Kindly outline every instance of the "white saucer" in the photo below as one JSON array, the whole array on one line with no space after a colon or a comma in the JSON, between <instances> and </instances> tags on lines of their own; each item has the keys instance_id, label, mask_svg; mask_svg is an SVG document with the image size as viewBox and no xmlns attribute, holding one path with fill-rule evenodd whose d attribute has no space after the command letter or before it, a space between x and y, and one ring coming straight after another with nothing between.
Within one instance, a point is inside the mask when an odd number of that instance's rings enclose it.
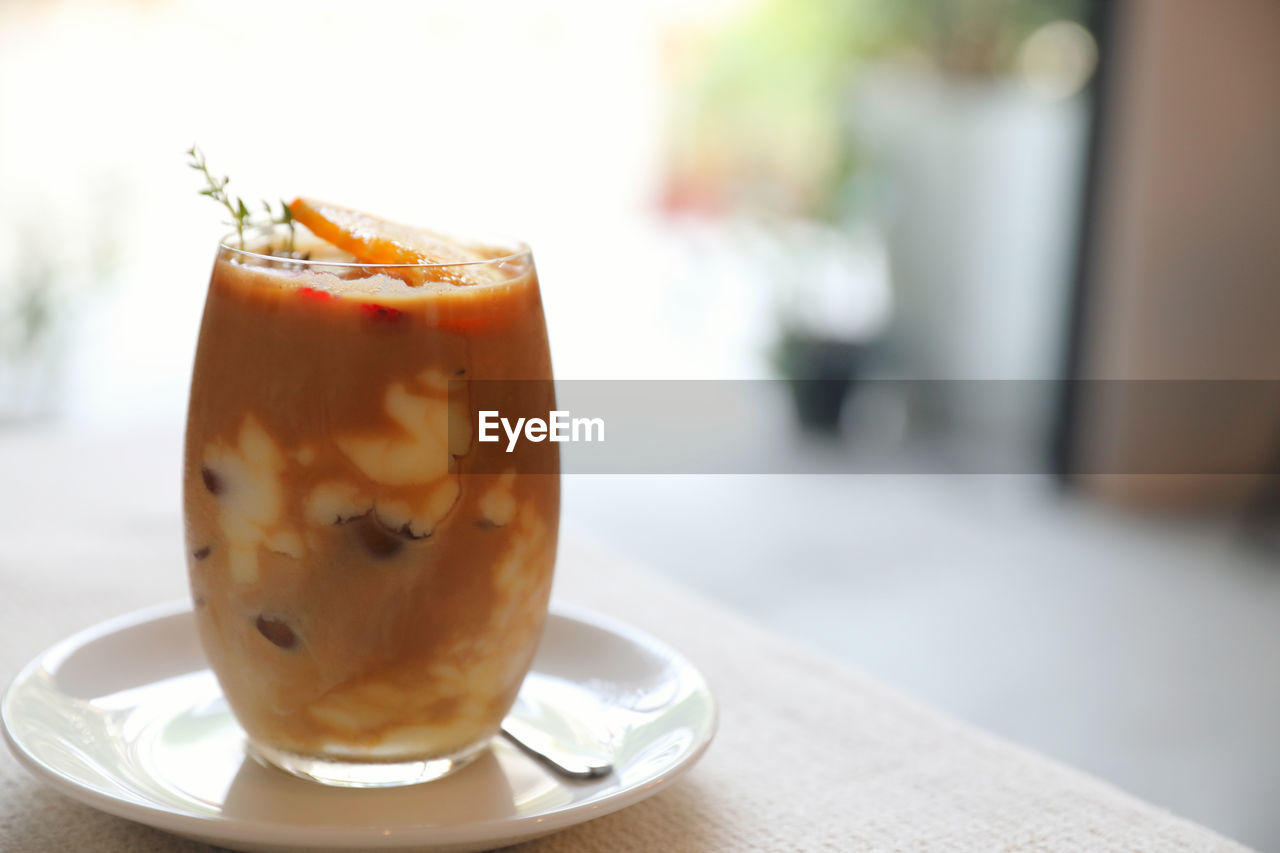
<instances>
[{"instance_id":1,"label":"white saucer","mask_svg":"<svg viewBox=\"0 0 1280 853\"><path fill-rule=\"evenodd\" d=\"M674 650L628 626L582 610L553 607L532 672L549 686L595 697L616 758L612 774L586 783L563 779L500 738L486 754L452 777L419 786L372 790L328 788L291 777L244 757L242 736L201 653L188 602L176 602L126 615L76 634L46 651L22 670L4 695L0 716L10 748L30 772L69 796L100 810L196 840L246 851L416 849L467 851L514 844L610 813L655 794L692 766L707 748L716 727L715 702L701 674Z\"/></svg>"}]
</instances>

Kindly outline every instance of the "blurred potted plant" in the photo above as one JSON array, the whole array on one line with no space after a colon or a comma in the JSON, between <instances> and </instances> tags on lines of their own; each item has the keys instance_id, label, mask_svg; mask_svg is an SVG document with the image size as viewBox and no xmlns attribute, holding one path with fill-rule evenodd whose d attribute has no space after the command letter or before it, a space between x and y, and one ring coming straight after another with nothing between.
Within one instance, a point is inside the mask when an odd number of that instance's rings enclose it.
<instances>
[{"instance_id":1,"label":"blurred potted plant","mask_svg":"<svg viewBox=\"0 0 1280 853\"><path fill-rule=\"evenodd\" d=\"M1089 0L767 0L752 5L710 36L684 39L675 55L667 208L721 216L764 215L768 221L815 221L849 233L885 228L892 262L895 319L886 343L897 370L925 378L980 377L1046 375L1057 349L1053 326L1063 286L1044 280L1065 264L1072 221L1073 156L1079 156L1084 112L1071 98L1093 71L1092 39L1078 22L1088 13ZM787 308L779 312L778 366L787 377L802 379L855 374L872 340L826 322L819 330ZM795 289L785 275L780 290ZM864 286L851 276L846 288Z\"/></svg>"},{"instance_id":2,"label":"blurred potted plant","mask_svg":"<svg viewBox=\"0 0 1280 853\"><path fill-rule=\"evenodd\" d=\"M837 227L820 223L795 223L779 230L780 250L774 254L771 273L775 286L779 335L774 350L774 365L788 381L800 425L813 432L838 433L845 400L864 370L878 338L889 320L892 302L884 244L877 228L851 225Z\"/></svg>"},{"instance_id":3,"label":"blurred potted plant","mask_svg":"<svg viewBox=\"0 0 1280 853\"><path fill-rule=\"evenodd\" d=\"M750 221L742 248L771 285L775 295L777 336L772 363L791 382L798 418L804 427L827 431L837 428L841 405L888 308L887 285L883 269L868 274L864 255L880 256L875 204L867 203L877 182L862 151L850 97L866 47L863 36L876 30L865 19L871 7L832 0L767 0L704 38L685 38L676 63L665 205L668 211Z\"/></svg>"}]
</instances>

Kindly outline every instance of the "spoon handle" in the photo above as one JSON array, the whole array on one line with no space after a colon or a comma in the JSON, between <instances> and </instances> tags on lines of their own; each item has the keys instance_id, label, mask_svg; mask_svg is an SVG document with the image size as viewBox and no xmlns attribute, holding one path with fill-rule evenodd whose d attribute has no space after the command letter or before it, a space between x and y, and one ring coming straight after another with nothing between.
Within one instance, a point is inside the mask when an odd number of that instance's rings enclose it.
<instances>
[{"instance_id":1,"label":"spoon handle","mask_svg":"<svg viewBox=\"0 0 1280 853\"><path fill-rule=\"evenodd\" d=\"M549 765L553 769L569 778L583 780L597 778L612 772L612 765L609 759L560 742L552 736L533 725L513 716L508 716L503 722L502 733L520 748Z\"/></svg>"}]
</instances>

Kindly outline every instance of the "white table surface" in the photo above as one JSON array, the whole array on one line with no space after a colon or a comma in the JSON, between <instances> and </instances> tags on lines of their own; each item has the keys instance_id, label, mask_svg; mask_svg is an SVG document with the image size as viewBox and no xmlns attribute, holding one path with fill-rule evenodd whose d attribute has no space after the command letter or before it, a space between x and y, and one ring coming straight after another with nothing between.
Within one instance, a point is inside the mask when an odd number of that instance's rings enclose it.
<instances>
[{"instance_id":1,"label":"white table surface","mask_svg":"<svg viewBox=\"0 0 1280 853\"><path fill-rule=\"evenodd\" d=\"M603 611L642 628L682 650L707 675L721 705L720 731L709 752L682 782L637 806L520 847L532 851L856 851L860 850L1103 851L1226 851L1246 848L1069 768L961 724L652 574L578 534L570 524L564 529L554 597ZM78 629L120 613L186 594L178 497L179 435L89 435L25 429L0 431L0 682L7 684L21 666L47 646ZM91 810L38 784L6 751L0 750L0 851L198 851L214 849Z\"/></svg>"}]
</instances>

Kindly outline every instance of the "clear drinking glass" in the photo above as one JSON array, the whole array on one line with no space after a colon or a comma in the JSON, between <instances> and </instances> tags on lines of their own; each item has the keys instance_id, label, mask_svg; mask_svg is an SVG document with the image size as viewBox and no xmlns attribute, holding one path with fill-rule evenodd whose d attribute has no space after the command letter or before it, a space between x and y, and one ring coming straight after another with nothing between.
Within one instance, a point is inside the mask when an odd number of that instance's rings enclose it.
<instances>
[{"instance_id":1,"label":"clear drinking glass","mask_svg":"<svg viewBox=\"0 0 1280 853\"><path fill-rule=\"evenodd\" d=\"M410 784L438 778L468 763L496 734L529 667L545 618L557 540L560 471L556 444L524 442L515 448L475 441L478 409L552 410L551 367L541 299L531 253L521 244L477 264L397 266L298 260L240 250L223 243L213 265L193 376L185 446L184 503L190 584L203 648L256 757L291 773L329 784L360 787Z\"/></svg>"}]
</instances>

